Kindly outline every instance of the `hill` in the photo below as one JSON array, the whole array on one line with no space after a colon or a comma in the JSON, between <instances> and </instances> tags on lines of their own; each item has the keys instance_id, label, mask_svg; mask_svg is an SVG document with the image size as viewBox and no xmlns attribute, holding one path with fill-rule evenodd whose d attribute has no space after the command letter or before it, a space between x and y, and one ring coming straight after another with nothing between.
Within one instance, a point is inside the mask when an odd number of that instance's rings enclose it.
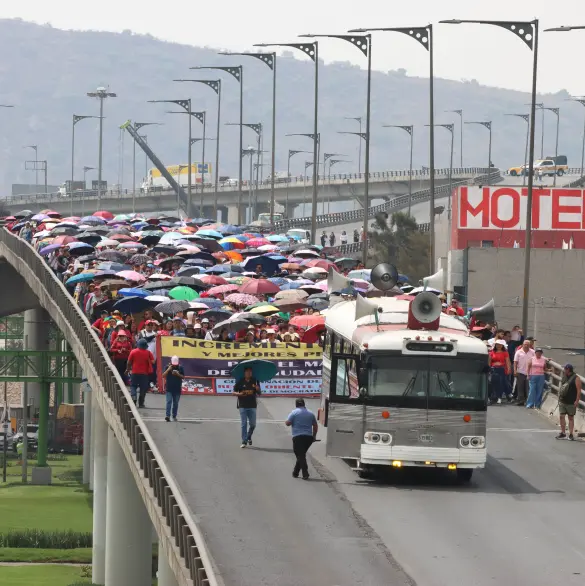
<instances>
[{"instance_id":1,"label":"hill","mask_svg":"<svg viewBox=\"0 0 585 586\"><path fill-rule=\"evenodd\" d=\"M106 102L104 128L104 178L114 185L121 175L124 188L131 185L131 138L126 135L122 170L120 126L125 120L164 122L164 126L144 129L156 153L169 165L186 161L186 118L165 115L166 105L146 103L151 99L193 98L193 109L208 111L208 136L215 137L216 95L203 85L173 83L173 78L217 78L217 72L188 71L190 66L244 64L244 121L265 123L264 151L270 149L271 93L271 73L265 65L251 58L218 56L217 49L178 45L128 31L121 34L91 31L66 31L15 20L0 20L0 54L5 56L0 65L0 103L17 105L14 110L0 109L0 193L8 194L12 183L34 183L34 173L24 170L24 162L35 154L24 145L38 144L39 159L48 161L48 184L58 184L70 177L71 115L98 115L98 103L85 95L99 86L108 87L119 96ZM415 124L414 166L427 165L428 79L409 77L406 71L373 72L371 170L408 168L408 136L400 130L382 128L382 124ZM527 112L528 93L482 86L473 80L460 82L437 79L436 84L436 123L456 122L456 167L459 163L458 116L442 112L463 107L466 120L493 120L493 162L501 168L524 161L525 123L503 115L512 112ZM320 68L320 112L321 152L344 153L353 163L336 167L339 173L357 171L358 137L336 134L342 130L358 131L357 123L343 118L365 114L365 71L347 63L336 63ZM313 64L287 53L278 60L277 170L286 170L287 149L311 150L309 139L285 137L285 133L312 132ZM584 112L580 105L563 102L569 96L565 91L539 97L546 105L562 107L559 153L568 154L570 165L579 166ZM76 178L80 178L82 165L97 167L97 119L80 122L76 131ZM481 127L466 126L464 142L464 165L485 165L487 161L487 132ZM223 175L237 175L238 127L221 126L221 171ZM238 87L232 76L220 74L224 79L222 122L238 121ZM449 166L450 133L437 129L437 166ZM545 155L554 152L555 117L550 112L545 115ZM301 154L294 161L293 172L300 175L305 157ZM144 157L140 152L137 175L139 179L144 175ZM254 133L245 129L244 147L254 142ZM200 125L194 122L193 136L200 136ZM193 160L200 160L199 146L195 146ZM215 147L211 141L207 150L213 154Z\"/></svg>"}]
</instances>

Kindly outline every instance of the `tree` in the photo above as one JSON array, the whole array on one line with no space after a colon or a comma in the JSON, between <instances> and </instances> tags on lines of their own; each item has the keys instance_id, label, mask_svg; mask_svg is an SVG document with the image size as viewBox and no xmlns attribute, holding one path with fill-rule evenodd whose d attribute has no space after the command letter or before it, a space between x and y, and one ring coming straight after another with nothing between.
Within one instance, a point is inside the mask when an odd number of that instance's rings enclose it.
<instances>
[{"instance_id":1,"label":"tree","mask_svg":"<svg viewBox=\"0 0 585 586\"><path fill-rule=\"evenodd\" d=\"M394 264L401 274L407 274L414 283L428 274L429 260L429 234L421 233L414 218L402 212L395 212L390 217L385 213L380 213L376 215L372 230L368 234L370 246L369 262L370 268L381 262Z\"/></svg>"}]
</instances>

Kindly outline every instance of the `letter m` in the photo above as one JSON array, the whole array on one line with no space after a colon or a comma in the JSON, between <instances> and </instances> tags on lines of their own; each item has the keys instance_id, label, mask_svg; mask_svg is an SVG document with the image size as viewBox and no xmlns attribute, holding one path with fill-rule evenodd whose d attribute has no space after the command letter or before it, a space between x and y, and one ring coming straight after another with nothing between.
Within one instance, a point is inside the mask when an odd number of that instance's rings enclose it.
<instances>
[{"instance_id":1,"label":"letter m","mask_svg":"<svg viewBox=\"0 0 585 586\"><path fill-rule=\"evenodd\" d=\"M470 188L466 186L460 187L459 218L459 228L469 228L478 226L469 226L468 220L472 217L476 217L481 214L481 227L485 228L489 227L490 191L490 187L485 187L481 188L477 187Z\"/></svg>"}]
</instances>

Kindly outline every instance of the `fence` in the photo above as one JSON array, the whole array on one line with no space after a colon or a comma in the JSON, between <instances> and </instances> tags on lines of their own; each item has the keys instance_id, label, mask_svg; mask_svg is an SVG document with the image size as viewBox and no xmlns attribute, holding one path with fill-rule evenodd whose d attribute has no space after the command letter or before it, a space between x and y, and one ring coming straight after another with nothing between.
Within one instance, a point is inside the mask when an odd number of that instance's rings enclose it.
<instances>
[{"instance_id":1,"label":"fence","mask_svg":"<svg viewBox=\"0 0 585 586\"><path fill-rule=\"evenodd\" d=\"M550 389L552 393L558 396L561 381L563 372L563 367L562 365L552 361L549 361L549 365L552 370L548 376L548 381L550 385ZM581 380L582 384L581 398L579 403L579 407L581 410L585 410L585 377L578 375Z\"/></svg>"}]
</instances>

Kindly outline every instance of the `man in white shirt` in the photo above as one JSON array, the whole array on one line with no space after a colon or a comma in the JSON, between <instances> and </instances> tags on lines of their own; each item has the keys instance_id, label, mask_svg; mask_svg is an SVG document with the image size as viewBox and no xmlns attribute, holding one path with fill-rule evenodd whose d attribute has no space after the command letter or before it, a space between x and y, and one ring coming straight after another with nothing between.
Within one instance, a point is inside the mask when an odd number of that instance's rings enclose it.
<instances>
[{"instance_id":1,"label":"man in white shirt","mask_svg":"<svg viewBox=\"0 0 585 586\"><path fill-rule=\"evenodd\" d=\"M516 352L514 359L514 375L516 379L517 405L520 406L524 406L528 395L528 382L527 369L529 361L535 354L534 350L531 347L531 341L527 338Z\"/></svg>"}]
</instances>

